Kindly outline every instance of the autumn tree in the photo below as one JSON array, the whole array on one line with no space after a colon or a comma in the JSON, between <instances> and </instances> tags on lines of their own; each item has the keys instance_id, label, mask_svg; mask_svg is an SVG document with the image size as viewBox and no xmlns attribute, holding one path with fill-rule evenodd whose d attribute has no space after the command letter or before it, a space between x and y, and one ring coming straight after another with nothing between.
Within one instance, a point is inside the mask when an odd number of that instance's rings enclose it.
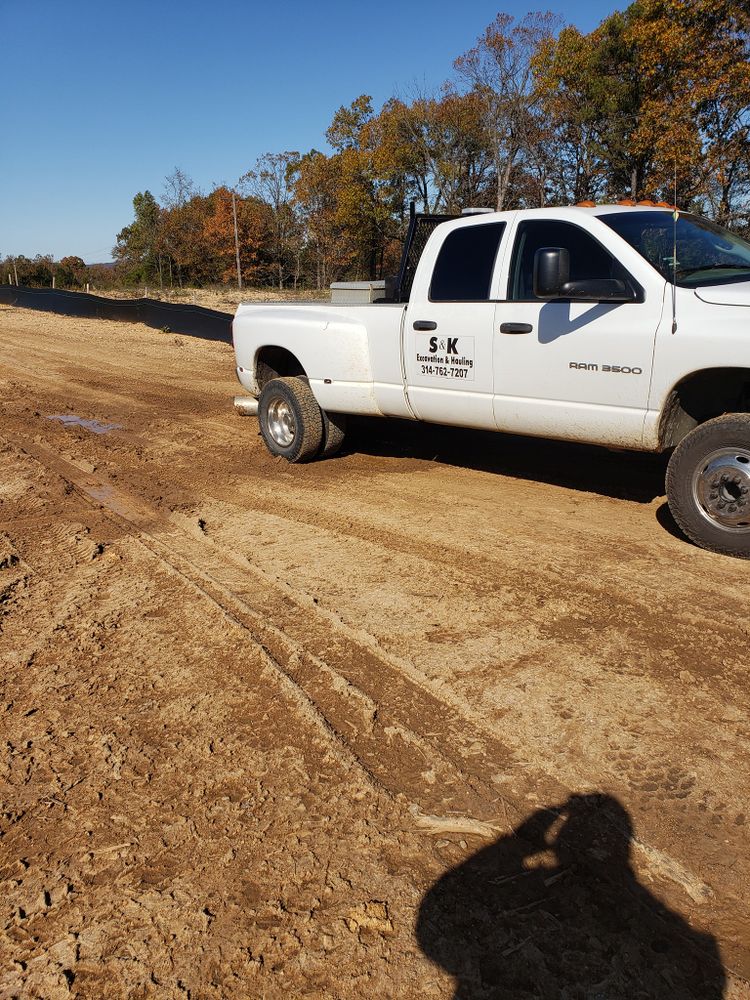
<instances>
[{"instance_id":1,"label":"autumn tree","mask_svg":"<svg viewBox=\"0 0 750 1000\"><path fill-rule=\"evenodd\" d=\"M370 98L363 94L349 105L339 108L326 135L334 151L330 157L314 150L300 159L294 190L296 206L304 225L307 247L315 268L315 282L319 288L349 271L353 277L378 278L391 263L389 252L397 226L394 218L402 201L401 192L380 154L380 139Z\"/></svg>"},{"instance_id":2,"label":"autumn tree","mask_svg":"<svg viewBox=\"0 0 750 1000\"><path fill-rule=\"evenodd\" d=\"M164 207L170 210L182 207L196 195L199 194L193 181L182 169L176 166L171 173L164 178L164 191L162 199Z\"/></svg>"},{"instance_id":3,"label":"autumn tree","mask_svg":"<svg viewBox=\"0 0 750 1000\"><path fill-rule=\"evenodd\" d=\"M24 255L10 256L5 258L2 265L4 273L10 273L15 280L16 274L20 285L35 286L50 286L52 282L52 277L55 272L55 265L52 255L37 254L34 258L29 258Z\"/></svg>"},{"instance_id":4,"label":"autumn tree","mask_svg":"<svg viewBox=\"0 0 750 1000\"><path fill-rule=\"evenodd\" d=\"M271 210L269 234L270 238L269 247L278 287L282 289L291 276L295 286L299 282L303 243L303 228L293 205L294 187L298 176L300 156L295 150L276 154L267 153L258 159L253 168L240 178L240 188L250 193L258 201L267 205Z\"/></svg>"},{"instance_id":5,"label":"autumn tree","mask_svg":"<svg viewBox=\"0 0 750 1000\"><path fill-rule=\"evenodd\" d=\"M518 168L522 154L535 150L544 139L543 122L538 115L540 96L535 86L533 59L542 44L552 37L558 25L558 19L550 13L530 13L516 23L511 15L500 13L485 30L474 47L458 58L454 64L456 72L469 86L481 102L484 129L492 154L496 179L496 209L501 210L507 206L514 171Z\"/></svg>"},{"instance_id":6,"label":"autumn tree","mask_svg":"<svg viewBox=\"0 0 750 1000\"><path fill-rule=\"evenodd\" d=\"M381 135L369 95L360 95L351 105L339 107L326 134L329 143L335 150L332 160L339 174L339 189L336 201L336 221L343 238L352 249L357 277L376 278L382 276L386 260L386 253L394 233L393 217L402 201L401 193L386 159L380 157Z\"/></svg>"},{"instance_id":7,"label":"autumn tree","mask_svg":"<svg viewBox=\"0 0 750 1000\"><path fill-rule=\"evenodd\" d=\"M212 191L203 201L204 214L199 243L203 251L203 258L200 281L217 280L223 283L236 281L236 264L234 230L234 212L232 202L232 191L225 186L220 186ZM272 224L270 206L255 198L239 198L235 197L242 281L250 285L267 284L271 275L270 236Z\"/></svg>"},{"instance_id":8,"label":"autumn tree","mask_svg":"<svg viewBox=\"0 0 750 1000\"><path fill-rule=\"evenodd\" d=\"M67 288L82 288L88 279L88 268L84 261L78 256L65 256L57 263L55 276L57 286Z\"/></svg>"},{"instance_id":9,"label":"autumn tree","mask_svg":"<svg viewBox=\"0 0 750 1000\"><path fill-rule=\"evenodd\" d=\"M339 174L337 161L315 149L301 157L294 189L295 202L304 226L307 255L311 269L311 279L316 288L321 289L342 276L355 259L356 249L343 236L338 212Z\"/></svg>"},{"instance_id":10,"label":"autumn tree","mask_svg":"<svg viewBox=\"0 0 750 1000\"><path fill-rule=\"evenodd\" d=\"M667 196L671 192L676 170L679 197L683 204L693 199L710 205L719 221L732 222L738 214L740 198L747 198L750 175L750 20L745 0L638 0L628 10L628 35L637 53L638 67L643 83L643 97L639 125L633 137L634 149L649 153L652 163L651 175L643 190L649 196Z\"/></svg>"},{"instance_id":11,"label":"autumn tree","mask_svg":"<svg viewBox=\"0 0 750 1000\"><path fill-rule=\"evenodd\" d=\"M182 287L187 284L197 283L203 284L210 270L202 240L206 218L210 211L206 196L199 194L195 194L183 203L167 209L164 214L161 235L161 242L166 258L167 268L171 276L171 281Z\"/></svg>"},{"instance_id":12,"label":"autumn tree","mask_svg":"<svg viewBox=\"0 0 750 1000\"><path fill-rule=\"evenodd\" d=\"M203 224L201 194L190 177L178 166L165 178L162 199L164 208L159 242L160 262L168 276L170 287L176 282L182 288L183 280L190 281L190 273L201 265L196 255L197 240Z\"/></svg>"},{"instance_id":13,"label":"autumn tree","mask_svg":"<svg viewBox=\"0 0 750 1000\"><path fill-rule=\"evenodd\" d=\"M409 105L400 100L389 101L370 125L371 129L377 127L380 137L376 155L382 174L390 176L400 207L413 198L424 212L455 212L464 207L495 202L493 164L484 129L482 102L475 91L463 95L449 87L437 96L418 96Z\"/></svg>"},{"instance_id":14,"label":"autumn tree","mask_svg":"<svg viewBox=\"0 0 750 1000\"><path fill-rule=\"evenodd\" d=\"M92 290L108 289L119 285L118 277L115 269L112 265L97 263L86 266L86 278L91 284Z\"/></svg>"},{"instance_id":15,"label":"autumn tree","mask_svg":"<svg viewBox=\"0 0 750 1000\"><path fill-rule=\"evenodd\" d=\"M632 138L638 127L641 98L641 85L634 46L628 36L627 16L615 12L587 36L572 27L565 27L556 39L548 38L543 41L533 59L540 113L547 123L548 178L551 198L564 203L600 198L607 195L637 197L647 173L649 158L647 152L635 149Z\"/></svg>"}]
</instances>

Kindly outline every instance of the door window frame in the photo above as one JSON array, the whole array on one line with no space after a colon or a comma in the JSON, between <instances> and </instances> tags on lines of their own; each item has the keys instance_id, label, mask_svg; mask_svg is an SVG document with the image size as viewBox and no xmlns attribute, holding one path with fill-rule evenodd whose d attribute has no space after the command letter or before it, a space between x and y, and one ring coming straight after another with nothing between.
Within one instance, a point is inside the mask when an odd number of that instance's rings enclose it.
<instances>
[{"instance_id":1,"label":"door window frame","mask_svg":"<svg viewBox=\"0 0 750 1000\"><path fill-rule=\"evenodd\" d=\"M508 243L507 236L511 228L506 220L495 222L477 225L460 227L447 234L439 250L433 266L428 291L427 301L432 305L467 303L478 304L496 302L500 300L492 298L492 292L499 277L499 271L503 261ZM499 227L499 236L493 259L488 286L488 296L481 298L457 298L449 299L445 298L433 299L432 294L432 284L436 270L446 244L456 233L473 232L478 229L489 228Z\"/></svg>"},{"instance_id":2,"label":"door window frame","mask_svg":"<svg viewBox=\"0 0 750 1000\"><path fill-rule=\"evenodd\" d=\"M595 243L620 266L631 289L634 293L635 297L631 303L615 303L619 305L645 302L645 293L643 287L625 266L607 246L592 233L588 229L566 219L549 219L545 220L523 219L516 224L512 234L512 245L507 275L506 290L506 298L500 301L511 303L537 303L541 305L548 303L560 303L583 302L592 304L598 300L583 299L572 297L549 299L531 298L514 298L512 294L519 241L524 226L531 224L547 224L551 223L564 225L574 229L588 237ZM555 246L553 241L548 245ZM608 301L603 299L598 301L604 302Z\"/></svg>"}]
</instances>

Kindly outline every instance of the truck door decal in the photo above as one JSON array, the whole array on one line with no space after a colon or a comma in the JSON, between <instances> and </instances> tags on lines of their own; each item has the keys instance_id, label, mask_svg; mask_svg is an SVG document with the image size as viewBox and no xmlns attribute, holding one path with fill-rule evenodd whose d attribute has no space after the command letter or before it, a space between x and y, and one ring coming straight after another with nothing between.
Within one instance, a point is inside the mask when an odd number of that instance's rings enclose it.
<instances>
[{"instance_id":1,"label":"truck door decal","mask_svg":"<svg viewBox=\"0 0 750 1000\"><path fill-rule=\"evenodd\" d=\"M417 368L419 375L450 380L459 380L474 381L475 347L473 336L440 337L436 335L417 335L415 339Z\"/></svg>"}]
</instances>

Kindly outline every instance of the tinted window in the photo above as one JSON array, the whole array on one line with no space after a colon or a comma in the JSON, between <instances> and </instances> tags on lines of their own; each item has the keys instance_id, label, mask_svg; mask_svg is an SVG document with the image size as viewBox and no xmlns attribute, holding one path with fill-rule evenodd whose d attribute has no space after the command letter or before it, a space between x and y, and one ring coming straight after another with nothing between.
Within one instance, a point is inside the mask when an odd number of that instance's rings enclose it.
<instances>
[{"instance_id":1,"label":"tinted window","mask_svg":"<svg viewBox=\"0 0 750 1000\"><path fill-rule=\"evenodd\" d=\"M570 281L604 278L617 278L627 281L628 276L624 269L596 240L585 231L570 223L555 221L528 221L520 224L514 249L509 286L509 300L532 300L536 298L533 292L533 278L534 256L538 249L549 247L568 249L570 257Z\"/></svg>"},{"instance_id":2,"label":"tinted window","mask_svg":"<svg viewBox=\"0 0 750 1000\"><path fill-rule=\"evenodd\" d=\"M621 236L669 281L675 280L679 284L687 287L747 280L750 269L750 243L707 220L680 213L675 220L671 212L637 211L630 209L625 212L601 215L600 219Z\"/></svg>"},{"instance_id":3,"label":"tinted window","mask_svg":"<svg viewBox=\"0 0 750 1000\"><path fill-rule=\"evenodd\" d=\"M505 223L493 223L456 229L447 236L441 248L434 268L429 295L430 301L484 301L489 299L494 264Z\"/></svg>"}]
</instances>

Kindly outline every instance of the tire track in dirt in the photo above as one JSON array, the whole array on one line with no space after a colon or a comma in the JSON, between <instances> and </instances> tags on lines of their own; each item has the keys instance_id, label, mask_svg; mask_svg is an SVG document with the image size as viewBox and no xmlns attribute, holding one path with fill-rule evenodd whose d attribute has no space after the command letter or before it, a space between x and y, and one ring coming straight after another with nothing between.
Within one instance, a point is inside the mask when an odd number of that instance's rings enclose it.
<instances>
[{"instance_id":1,"label":"tire track in dirt","mask_svg":"<svg viewBox=\"0 0 750 1000\"><path fill-rule=\"evenodd\" d=\"M693 620L686 610L693 603L703 616L710 612L713 627L724 629L733 640L747 638L746 613L746 589L728 583L719 597L705 592L705 581L699 569L688 568L694 590L686 595L683 607L669 609L674 620L665 619L666 610L659 598L661 568L656 566L635 580L629 566L641 558L638 552L630 552L608 565L606 573L582 574L576 580L581 628L579 634L566 623L566 643L584 646L589 638L588 626L604 630L612 623L632 622L633 629L648 636L651 650L667 649L686 656L693 652L691 636L685 634L684 626ZM444 550L407 534L396 526L388 524L388 549L455 573L456 567L465 564L472 565L472 575L466 582L477 588L477 576L481 577L483 594L502 587L498 581L498 560L488 556L485 548L449 541ZM373 527L365 520L348 517L346 524L326 509L313 509L300 498L285 495L285 509L280 510L271 498L255 494L253 498L253 509L292 525L303 524L344 538L373 545ZM569 585L559 559L546 557L536 540L527 545L527 559L534 562L534 571L523 580L524 600L540 603L548 600ZM603 604L602 576L606 578L605 594L609 596L609 604ZM551 622L547 629L553 637L557 627ZM586 612L587 607L595 609L595 615ZM516 548L523 543L515 538Z\"/></svg>"},{"instance_id":2,"label":"tire track in dirt","mask_svg":"<svg viewBox=\"0 0 750 1000\"><path fill-rule=\"evenodd\" d=\"M340 741L356 748L356 757L376 774L391 777L378 780L394 794L424 790L426 783L451 792L441 799L453 811L487 810L487 785L495 774L513 766L512 753L488 731L476 738L483 727L468 705L450 703L431 692L424 677L421 684L403 675L413 669L378 649L375 638L357 632L289 587L270 578L262 570L204 538L186 533L153 507L71 464L40 444L15 438L14 444L72 485L80 496L102 507L137 531L136 539L170 570L188 582L239 624L282 672L305 692L310 691L309 703L324 707L323 716L333 722ZM240 596L250 573L256 583L269 589L288 611L291 604L301 617L295 628L303 640L275 624ZM531 804L559 799L567 794L564 787L547 778L545 789L531 799ZM508 801L496 791L492 803L499 808ZM453 760L445 759L444 746L450 746ZM211 554L210 570L204 568L207 554ZM419 732L427 728L433 740ZM413 760L416 747L422 759ZM499 820L495 812L489 818Z\"/></svg>"},{"instance_id":3,"label":"tire track in dirt","mask_svg":"<svg viewBox=\"0 0 750 1000\"><path fill-rule=\"evenodd\" d=\"M433 856L413 880L384 863L378 852L422 858L420 833L409 829L408 817L372 784L329 732L306 722L272 669L233 621L139 543L139 533L33 459L0 447L0 483L6 474L48 503L34 526L20 527L12 513L26 504L7 506L10 539L0 546L1 585L14 579L26 553L41 572L10 604L1 659L9 661L0 705L13 749L0 766L0 884L0 995L41 998L158 996L177 1000L180 977L194 996L302 996L313 983L355 997L360 978L379 983L378 995L417 995L408 982L427 971L409 931L421 891L443 868ZM358 918L373 898L396 927L390 938L371 932L381 960L373 960L344 921ZM68 559L68 535L88 524L105 551L93 558L84 538L75 559ZM328 960L326 940L336 949L336 962Z\"/></svg>"},{"instance_id":4,"label":"tire track in dirt","mask_svg":"<svg viewBox=\"0 0 750 1000\"><path fill-rule=\"evenodd\" d=\"M519 763L467 706L432 691L426 679L415 677L413 668L379 648L376 638L352 629L308 598L203 536L200 529L174 523L155 508L61 459L43 445L16 438L13 443L70 483L83 496L133 527L141 543L165 566L199 590L260 645L276 673L291 690L304 715L311 713L346 754L351 754L377 784L393 795L406 795L413 800L417 821L424 810L446 814L460 827L463 814L467 832L477 833L476 820L486 821L485 835L507 829L533 805L565 800L570 791L546 774L525 768L523 780L503 782L501 793L495 779ZM742 901L723 886L720 895L666 853L644 843L636 843L637 865L679 910L692 909L686 898L696 905L711 898L715 917L712 929L720 935L723 922L732 923L735 942L737 913L742 911ZM249 572L256 586L270 592L275 621L293 622L294 628L282 628L268 620L269 597L266 593L263 613L244 597ZM744 975L750 966L744 948L732 947L729 960Z\"/></svg>"}]
</instances>

